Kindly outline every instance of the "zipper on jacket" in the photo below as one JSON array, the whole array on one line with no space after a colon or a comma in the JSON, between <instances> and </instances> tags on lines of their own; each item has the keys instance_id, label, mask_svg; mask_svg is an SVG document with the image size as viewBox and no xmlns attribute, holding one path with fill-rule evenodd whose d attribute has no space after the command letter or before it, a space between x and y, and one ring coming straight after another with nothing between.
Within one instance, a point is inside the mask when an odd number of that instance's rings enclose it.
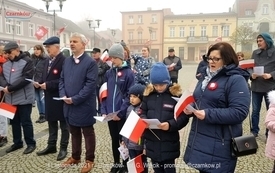
<instances>
[{"instance_id":1,"label":"zipper on jacket","mask_svg":"<svg viewBox=\"0 0 275 173\"><path fill-rule=\"evenodd\" d=\"M194 136L191 147L191 152L192 152L194 144L196 137L198 129L198 118L196 118L196 120L195 131ZM200 108L201 102L200 100L198 107L199 108ZM201 95L199 101L202 97L202 95Z\"/></svg>"},{"instance_id":2,"label":"zipper on jacket","mask_svg":"<svg viewBox=\"0 0 275 173\"><path fill-rule=\"evenodd\" d=\"M224 127L222 125L221 129L222 135L222 145L224 145Z\"/></svg>"},{"instance_id":3,"label":"zipper on jacket","mask_svg":"<svg viewBox=\"0 0 275 173\"><path fill-rule=\"evenodd\" d=\"M25 97L26 100L27 98L26 91L24 87L23 89Z\"/></svg>"},{"instance_id":4,"label":"zipper on jacket","mask_svg":"<svg viewBox=\"0 0 275 173\"><path fill-rule=\"evenodd\" d=\"M113 112L115 112L115 99L117 87L117 69L116 67L115 74L115 86L113 96Z\"/></svg>"},{"instance_id":5,"label":"zipper on jacket","mask_svg":"<svg viewBox=\"0 0 275 173\"><path fill-rule=\"evenodd\" d=\"M13 69L13 65L14 65L13 61L11 61L12 65L10 70L9 81L8 83L11 84L11 77ZM11 105L13 103L12 100L12 93L10 93L11 101Z\"/></svg>"}]
</instances>

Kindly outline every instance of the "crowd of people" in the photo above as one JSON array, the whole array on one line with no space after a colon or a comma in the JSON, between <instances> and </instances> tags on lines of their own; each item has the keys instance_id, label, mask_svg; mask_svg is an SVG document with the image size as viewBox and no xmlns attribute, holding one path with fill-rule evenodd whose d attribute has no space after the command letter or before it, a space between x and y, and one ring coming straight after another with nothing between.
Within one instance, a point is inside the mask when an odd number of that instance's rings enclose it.
<instances>
[{"instance_id":1,"label":"crowd of people","mask_svg":"<svg viewBox=\"0 0 275 173\"><path fill-rule=\"evenodd\" d=\"M168 49L168 56L159 62L150 56L150 49L144 45L141 55L131 55L128 46L123 42L114 44L106 50L113 65L109 65L101 59L101 52L100 48L94 48L92 55L85 54L86 36L75 32L70 39L70 45L73 55L65 58L60 49L60 41L58 37L51 37L42 44L34 46L34 55L28 55L20 51L19 47L14 41L0 48L0 73L0 84L3 88L1 93L2 101L17 107L14 118L10 120L12 127L13 143L5 152L10 153L23 147L21 131L22 126L25 141L27 146L23 153L27 154L31 153L37 148L31 119L32 105L36 99L39 116L37 123L48 122L49 134L47 146L42 150L37 152L38 157L56 152L59 147L57 162L65 159L68 153L67 149L70 136L72 147L71 156L60 166L64 168L81 163L82 145L82 134L85 142L85 163L81 169L82 173L90 172L95 164L95 157L96 144L94 127L95 121L94 116L106 116L111 113L116 113L108 123L112 149L113 163L110 173L127 173L127 161L141 155L144 168L144 173L148 173L148 157L151 161L155 173L176 173L175 159L180 156L179 130L183 128L191 121L191 128L183 158L186 164L191 165L213 164L220 165L219 167L193 167L203 173L233 173L237 163L237 157L232 156L231 141L233 137L242 136L242 124L249 113L250 103L252 97L252 132L256 138L259 133L259 121L262 98L265 98L267 110L271 102L265 122L267 142L266 151L266 156L274 160L273 143L275 136L274 128L275 120L274 106L275 74L275 49L270 35L263 33L257 36L258 49L251 54L256 66L264 66L264 74L255 74L252 69L243 69L239 67L239 62L244 60L244 53L236 52L229 43L221 42L209 46L208 51L199 64L196 75L198 82L193 93L195 110L186 109L175 119L174 110L177 103L174 97L180 98L183 92L178 81L178 74L183 65L181 59L175 55L175 49ZM136 112L142 119L158 119L160 123L157 130L146 128L138 143L134 142L118 134L132 111ZM0 146L7 144L7 118L0 116ZM129 159L120 161L119 145L125 145L129 151ZM106 81L107 87L107 96L100 99L100 88ZM61 130L61 137L60 146L57 148L58 126ZM251 80L251 88L247 85Z\"/></svg>"}]
</instances>

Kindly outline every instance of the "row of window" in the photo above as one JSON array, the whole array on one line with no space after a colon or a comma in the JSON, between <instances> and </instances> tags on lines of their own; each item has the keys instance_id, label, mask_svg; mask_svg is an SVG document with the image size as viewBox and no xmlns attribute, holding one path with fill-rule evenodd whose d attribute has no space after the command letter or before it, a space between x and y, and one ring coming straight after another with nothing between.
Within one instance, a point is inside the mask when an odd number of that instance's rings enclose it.
<instances>
[{"instance_id":1,"label":"row of window","mask_svg":"<svg viewBox=\"0 0 275 173\"><path fill-rule=\"evenodd\" d=\"M152 14L151 17L151 23L157 23L157 15L156 14ZM138 15L138 18L137 23L139 24L143 24L143 16L142 15ZM129 19L128 23L130 24L134 24L134 17L132 14L130 17L129 15Z\"/></svg>"},{"instance_id":2,"label":"row of window","mask_svg":"<svg viewBox=\"0 0 275 173\"><path fill-rule=\"evenodd\" d=\"M152 31L150 34L150 40L156 40L157 39L156 36L156 31ZM143 32L139 31L137 34L138 40L142 40L143 38ZM134 38L134 32L129 32L129 40L133 40Z\"/></svg>"},{"instance_id":3,"label":"row of window","mask_svg":"<svg viewBox=\"0 0 275 173\"><path fill-rule=\"evenodd\" d=\"M0 17L0 32L5 32L3 33L19 35L21 36L24 35L24 23L23 21L19 21L12 19L5 19L5 22L4 29L3 31L2 24L2 17ZM28 23L28 33L29 37L35 37L35 33L37 30L41 25L36 25L36 27L34 23ZM50 34L50 28L43 26L48 30L48 34Z\"/></svg>"}]
</instances>

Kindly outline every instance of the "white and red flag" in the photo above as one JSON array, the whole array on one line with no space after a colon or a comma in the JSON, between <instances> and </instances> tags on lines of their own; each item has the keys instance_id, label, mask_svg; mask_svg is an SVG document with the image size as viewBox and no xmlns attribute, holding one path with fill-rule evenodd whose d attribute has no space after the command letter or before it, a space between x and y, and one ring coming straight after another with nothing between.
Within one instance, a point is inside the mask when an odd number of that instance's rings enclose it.
<instances>
[{"instance_id":1,"label":"white and red flag","mask_svg":"<svg viewBox=\"0 0 275 173\"><path fill-rule=\"evenodd\" d=\"M220 36L216 38L215 41L217 42L221 42L222 40L222 36Z\"/></svg>"},{"instance_id":2,"label":"white and red flag","mask_svg":"<svg viewBox=\"0 0 275 173\"><path fill-rule=\"evenodd\" d=\"M136 143L138 143L139 140L144 131L147 126L147 123L140 118L133 110L130 114L123 126L120 132L120 136L121 135Z\"/></svg>"},{"instance_id":3,"label":"white and red flag","mask_svg":"<svg viewBox=\"0 0 275 173\"><path fill-rule=\"evenodd\" d=\"M36 32L35 35L38 40L39 40L45 36L48 32L48 31L44 26L40 26Z\"/></svg>"},{"instance_id":4,"label":"white and red flag","mask_svg":"<svg viewBox=\"0 0 275 173\"><path fill-rule=\"evenodd\" d=\"M243 60L239 62L239 67L243 69L252 68L255 66L254 61L254 59L249 59L247 60Z\"/></svg>"},{"instance_id":5,"label":"white and red flag","mask_svg":"<svg viewBox=\"0 0 275 173\"><path fill-rule=\"evenodd\" d=\"M179 99L176 105L175 104L174 113L174 118L177 119L179 115L183 112L183 110L189 106L189 104L193 103L194 101L195 103L195 100L191 93L190 92L186 90Z\"/></svg>"},{"instance_id":6,"label":"white and red flag","mask_svg":"<svg viewBox=\"0 0 275 173\"><path fill-rule=\"evenodd\" d=\"M142 160L142 155L143 154L139 155L136 157L128 161L127 164L128 172L131 173L140 173L144 171L144 168Z\"/></svg>"},{"instance_id":7,"label":"white and red flag","mask_svg":"<svg viewBox=\"0 0 275 173\"><path fill-rule=\"evenodd\" d=\"M60 28L57 34L60 35L63 31L64 33L64 31L67 27L67 25L63 26L65 27Z\"/></svg>"},{"instance_id":8,"label":"white and red flag","mask_svg":"<svg viewBox=\"0 0 275 173\"><path fill-rule=\"evenodd\" d=\"M101 55L100 59L104 62L106 62L111 68L112 66L111 57L110 59L109 55L107 51L106 51Z\"/></svg>"},{"instance_id":9,"label":"white and red flag","mask_svg":"<svg viewBox=\"0 0 275 173\"><path fill-rule=\"evenodd\" d=\"M0 102L0 115L4 116L10 119L13 119L16 111L17 107L7 103L2 102L1 104Z\"/></svg>"},{"instance_id":10,"label":"white and red flag","mask_svg":"<svg viewBox=\"0 0 275 173\"><path fill-rule=\"evenodd\" d=\"M104 82L100 88L99 93L99 97L101 103L103 99L107 97L107 82L105 82L105 84Z\"/></svg>"}]
</instances>

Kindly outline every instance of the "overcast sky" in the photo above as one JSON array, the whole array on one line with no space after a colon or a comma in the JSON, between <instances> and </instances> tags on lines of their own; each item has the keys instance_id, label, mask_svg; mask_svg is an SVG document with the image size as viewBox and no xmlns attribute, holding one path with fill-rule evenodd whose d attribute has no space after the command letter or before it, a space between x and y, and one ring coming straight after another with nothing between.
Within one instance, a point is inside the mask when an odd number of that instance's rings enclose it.
<instances>
[{"instance_id":1,"label":"overcast sky","mask_svg":"<svg viewBox=\"0 0 275 173\"><path fill-rule=\"evenodd\" d=\"M65 0L63 8L63 12L57 14L63 17L69 19L75 22L87 18L94 19L101 19L100 30L104 30L108 28L112 29L117 28L121 29L121 11L140 11L145 10L150 7L154 10L158 10L164 8L170 8L176 14L199 13L206 13L227 12L232 5L234 4L235 0L186 0L147 0ZM45 2L41 0L18 0L39 9L45 9ZM59 9L58 2L54 0L50 5L49 10L54 9Z\"/></svg>"}]
</instances>

